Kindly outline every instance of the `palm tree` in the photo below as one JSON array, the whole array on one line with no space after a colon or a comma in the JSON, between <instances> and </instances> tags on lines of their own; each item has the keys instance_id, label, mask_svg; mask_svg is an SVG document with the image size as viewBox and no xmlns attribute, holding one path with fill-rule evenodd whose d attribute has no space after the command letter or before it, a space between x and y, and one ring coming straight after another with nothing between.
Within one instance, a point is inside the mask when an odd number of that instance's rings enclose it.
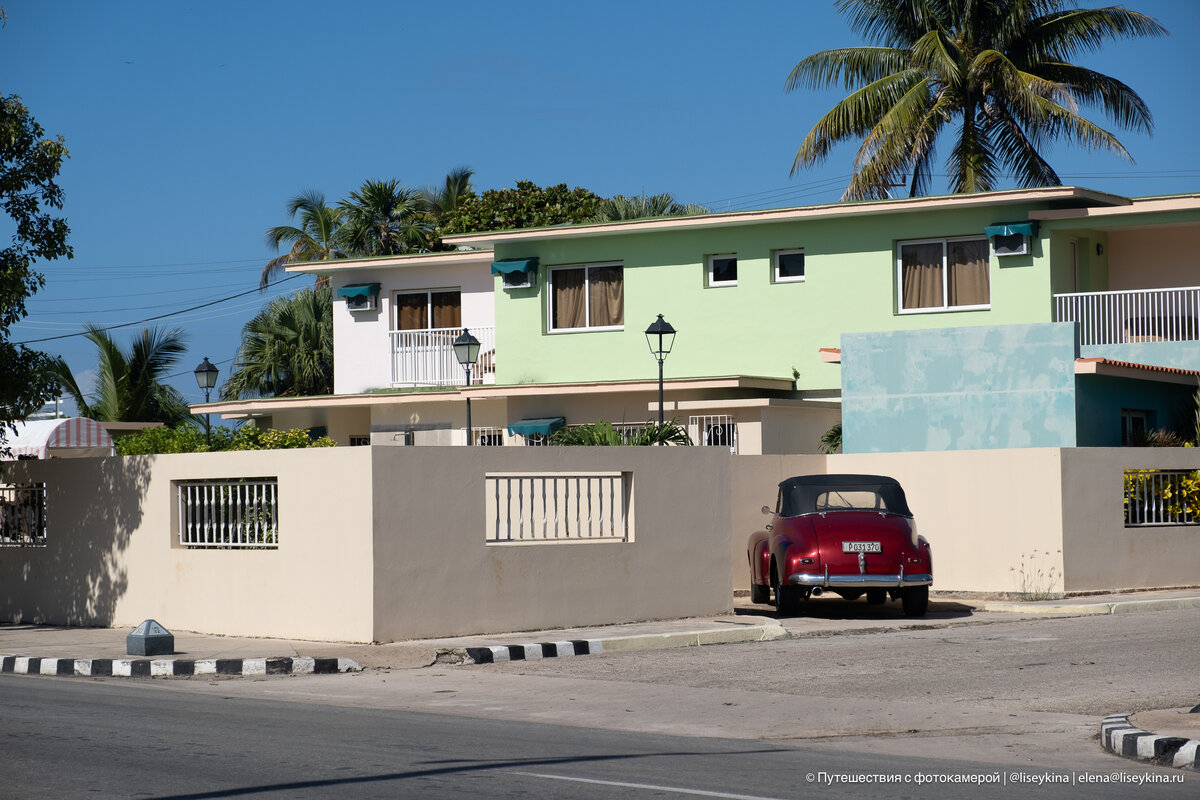
<instances>
[{"instance_id":1,"label":"palm tree","mask_svg":"<svg viewBox=\"0 0 1200 800\"><path fill-rule=\"evenodd\" d=\"M437 223L457 209L468 199L474 196L474 189L471 179L475 173L471 168L463 166L452 169L445 177L443 185L439 187L427 186L420 192L426 209L434 218Z\"/></svg>"},{"instance_id":2,"label":"palm tree","mask_svg":"<svg viewBox=\"0 0 1200 800\"><path fill-rule=\"evenodd\" d=\"M75 402L82 416L101 421L163 422L169 425L193 421L186 402L178 390L164 382L168 373L185 351L186 334L180 329L144 328L125 350L116 344L106 329L90 324L85 326L87 339L97 346L98 354L96 390L93 395L85 396L66 362L59 356L51 366L51 373L65 391Z\"/></svg>"},{"instance_id":3,"label":"palm tree","mask_svg":"<svg viewBox=\"0 0 1200 800\"><path fill-rule=\"evenodd\" d=\"M348 199L340 202L339 209L345 220L342 232L346 249L355 256L382 256L424 251L428 249L432 221L420 192L400 185L397 180L385 181L366 181L359 190L351 193Z\"/></svg>"},{"instance_id":4,"label":"palm tree","mask_svg":"<svg viewBox=\"0 0 1200 800\"><path fill-rule=\"evenodd\" d=\"M243 328L243 339L235 358L231 374L222 388L221 397L226 400L271 396L307 396L333 393L333 348L332 291L328 286L302 290L293 295L274 299Z\"/></svg>"},{"instance_id":5,"label":"palm tree","mask_svg":"<svg viewBox=\"0 0 1200 800\"><path fill-rule=\"evenodd\" d=\"M589 222L609 222L657 217L667 217L684 216L709 213L710 209L702 205L677 203L670 193L647 196L643 193L637 196L616 195L602 202L596 215Z\"/></svg>"},{"instance_id":6,"label":"palm tree","mask_svg":"<svg viewBox=\"0 0 1200 800\"><path fill-rule=\"evenodd\" d=\"M342 246L343 235L341 231L344 220L344 211L326 206L324 193L314 190L307 190L289 200L286 206L289 216L294 219L299 215L300 227L290 226L279 226L268 229L265 236L268 246L278 250L283 243L289 245L288 252L267 262L260 277L260 289L265 289L286 264L310 261L321 261L347 257Z\"/></svg>"},{"instance_id":7,"label":"palm tree","mask_svg":"<svg viewBox=\"0 0 1200 800\"><path fill-rule=\"evenodd\" d=\"M843 87L853 92L820 119L801 144L791 172L822 162L836 142L861 139L852 177L843 199L852 200L887 197L889 188L911 173L910 196L929 191L935 144L944 131L953 141L946 163L951 191L958 194L996 189L999 173L1007 172L1022 187L1060 185L1059 177L1037 150L1057 138L1131 158L1116 136L1079 114L1080 106L1095 107L1121 127L1150 133L1152 116L1140 96L1121 81L1069 62L1072 57L1096 51L1109 39L1167 35L1165 28L1149 16L1117 7L1082 9L1069 0L837 0L854 31L880 46L843 48L815 53L798 63L787 78L785 89Z\"/></svg>"}]
</instances>

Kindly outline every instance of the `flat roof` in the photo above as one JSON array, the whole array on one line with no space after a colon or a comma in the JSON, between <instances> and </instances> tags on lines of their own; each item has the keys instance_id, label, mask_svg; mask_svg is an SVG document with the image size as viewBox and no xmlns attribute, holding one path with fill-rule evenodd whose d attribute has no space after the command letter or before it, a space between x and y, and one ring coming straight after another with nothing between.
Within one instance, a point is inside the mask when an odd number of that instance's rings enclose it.
<instances>
[{"instance_id":1,"label":"flat roof","mask_svg":"<svg viewBox=\"0 0 1200 800\"><path fill-rule=\"evenodd\" d=\"M289 264L285 266L285 271L292 273L317 273L322 274L355 270L433 266L475 262L490 263L495 256L490 249L474 249L472 250L459 250L437 253L424 253L364 258L351 258Z\"/></svg>"},{"instance_id":2,"label":"flat roof","mask_svg":"<svg viewBox=\"0 0 1200 800\"><path fill-rule=\"evenodd\" d=\"M887 213L917 213L950 206L967 208L1006 205L1023 202L1069 201L1107 206L1124 206L1134 202L1129 198L1079 187L1066 186L1010 190L970 194L960 194L814 205L774 209L745 211L603 223L564 225L550 227L464 234L444 237L446 244L492 247L498 243L580 236L602 236L661 230L680 230L798 220L875 215Z\"/></svg>"}]
</instances>

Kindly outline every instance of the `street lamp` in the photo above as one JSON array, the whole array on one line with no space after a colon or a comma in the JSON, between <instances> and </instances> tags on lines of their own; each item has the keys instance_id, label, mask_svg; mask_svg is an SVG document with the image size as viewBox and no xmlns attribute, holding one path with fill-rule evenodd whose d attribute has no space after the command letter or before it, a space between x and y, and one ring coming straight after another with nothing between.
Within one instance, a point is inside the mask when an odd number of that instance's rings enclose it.
<instances>
[{"instance_id":1,"label":"street lamp","mask_svg":"<svg viewBox=\"0 0 1200 800\"><path fill-rule=\"evenodd\" d=\"M464 328L462 334L455 339L453 346L458 363L463 366L465 372L466 386L471 386L471 371L478 358L480 343L475 337L470 334L468 329ZM469 393L466 397L466 425L467 445L473 444L472 439L471 412L471 401Z\"/></svg>"},{"instance_id":2,"label":"street lamp","mask_svg":"<svg viewBox=\"0 0 1200 800\"><path fill-rule=\"evenodd\" d=\"M198 385L204 392L206 405L209 401L210 391L216 386L219 372L218 368L205 357L202 362L194 371ZM211 447L211 436L210 415L206 412L205 416L206 426L206 447Z\"/></svg>"},{"instance_id":3,"label":"street lamp","mask_svg":"<svg viewBox=\"0 0 1200 800\"><path fill-rule=\"evenodd\" d=\"M650 350L658 362L659 373L658 388L659 413L658 420L660 428L664 423L663 368L665 358L671 351L676 333L675 329L663 319L663 314L658 314L656 320L646 329L645 333Z\"/></svg>"}]
</instances>

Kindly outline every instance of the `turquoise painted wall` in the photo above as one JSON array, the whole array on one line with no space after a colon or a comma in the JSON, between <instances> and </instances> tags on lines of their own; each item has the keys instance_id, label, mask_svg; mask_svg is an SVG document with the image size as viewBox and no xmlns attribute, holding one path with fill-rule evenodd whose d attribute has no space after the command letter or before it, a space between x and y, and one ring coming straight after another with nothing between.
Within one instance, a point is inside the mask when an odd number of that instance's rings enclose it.
<instances>
[{"instance_id":1,"label":"turquoise painted wall","mask_svg":"<svg viewBox=\"0 0 1200 800\"><path fill-rule=\"evenodd\" d=\"M1034 324L849 334L843 336L843 451L849 453L1035 447L1076 447L1075 336L1073 324Z\"/></svg>"},{"instance_id":2,"label":"turquoise painted wall","mask_svg":"<svg viewBox=\"0 0 1200 800\"><path fill-rule=\"evenodd\" d=\"M582 236L496 245L496 258L539 257L538 286L524 290L506 290L496 281L497 379L502 384L656 378L658 366L649 353L643 331L661 313L680 333L664 367L668 378L745 375L791 378L793 368L800 370L800 389L838 389L841 383L839 368L819 361L818 348L839 346L843 334L860 331L890 331L1045 322L1052 318L1049 256L1036 239L1032 255L990 260L991 310L912 314L896 314L896 242L911 239L981 235L986 224L1025 219L1031 204L936 212L879 214L868 217L763 223L720 228L602 236ZM547 267L613 261L624 263L624 329L619 331L548 333L546 283ZM772 283L771 251L803 247L806 255L806 280L801 283ZM731 252L739 255L737 287L707 287L705 255Z\"/></svg>"},{"instance_id":3,"label":"turquoise painted wall","mask_svg":"<svg viewBox=\"0 0 1200 800\"><path fill-rule=\"evenodd\" d=\"M1121 446L1121 410L1125 408L1150 411L1154 415L1150 426L1185 432L1194 426L1194 419L1189 419L1189 414L1193 412L1193 395L1195 387L1097 375L1080 375L1077 386L1077 425L1079 446Z\"/></svg>"}]
</instances>

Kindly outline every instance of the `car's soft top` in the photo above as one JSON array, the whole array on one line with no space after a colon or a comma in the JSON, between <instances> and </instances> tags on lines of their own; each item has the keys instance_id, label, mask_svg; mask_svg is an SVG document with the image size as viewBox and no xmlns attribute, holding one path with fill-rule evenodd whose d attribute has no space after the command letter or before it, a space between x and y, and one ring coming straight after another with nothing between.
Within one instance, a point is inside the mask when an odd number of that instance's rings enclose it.
<instances>
[{"instance_id":1,"label":"car's soft top","mask_svg":"<svg viewBox=\"0 0 1200 800\"><path fill-rule=\"evenodd\" d=\"M780 483L780 516L793 517L805 514L835 511L870 510L912 517L903 490L897 481L886 476L853 474L832 474L828 475L808 475L792 477Z\"/></svg>"}]
</instances>

